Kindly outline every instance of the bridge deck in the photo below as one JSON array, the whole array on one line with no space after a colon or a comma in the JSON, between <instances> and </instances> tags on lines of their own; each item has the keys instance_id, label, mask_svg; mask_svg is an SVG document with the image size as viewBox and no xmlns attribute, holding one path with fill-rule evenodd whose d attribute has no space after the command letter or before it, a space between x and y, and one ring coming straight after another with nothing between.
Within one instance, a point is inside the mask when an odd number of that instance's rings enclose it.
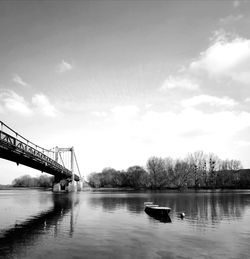
<instances>
[{"instance_id":1,"label":"bridge deck","mask_svg":"<svg viewBox=\"0 0 250 259\"><path fill-rule=\"evenodd\" d=\"M0 158L1 158L15 162L18 164L22 164L41 171L55 176L60 179L71 178L72 176L72 172L45 154L46 150L41 148L37 146L39 148L35 148L30 145L25 143L17 138L14 137L1 130L0 131ZM79 176L75 175L74 176L75 181L80 181ZM40 148L41 152L37 149Z\"/></svg>"}]
</instances>

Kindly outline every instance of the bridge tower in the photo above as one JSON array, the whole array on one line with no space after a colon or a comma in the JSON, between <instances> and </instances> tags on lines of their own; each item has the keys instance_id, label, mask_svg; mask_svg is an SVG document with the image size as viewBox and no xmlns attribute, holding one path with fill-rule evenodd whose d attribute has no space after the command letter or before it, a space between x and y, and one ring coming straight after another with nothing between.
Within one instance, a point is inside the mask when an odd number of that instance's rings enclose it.
<instances>
[{"instance_id":1,"label":"bridge tower","mask_svg":"<svg viewBox=\"0 0 250 259\"><path fill-rule=\"evenodd\" d=\"M81 180L78 182L75 181L75 172L74 163L75 161L79 172L79 169L75 154L74 149L74 147L66 148L60 148L56 146L55 149L55 161L59 163L59 157L64 167L64 162L61 156L61 153L64 152L70 152L70 169L72 173L71 179L55 179L55 183L53 187L53 191L55 192L66 191L73 192L79 190L81 190Z\"/></svg>"}]
</instances>

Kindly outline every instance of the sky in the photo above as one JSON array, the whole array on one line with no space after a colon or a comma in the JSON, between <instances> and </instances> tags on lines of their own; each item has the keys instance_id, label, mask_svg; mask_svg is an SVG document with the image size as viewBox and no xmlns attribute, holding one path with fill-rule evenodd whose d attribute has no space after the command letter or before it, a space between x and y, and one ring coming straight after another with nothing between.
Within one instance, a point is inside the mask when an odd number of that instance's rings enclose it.
<instances>
[{"instance_id":1,"label":"sky","mask_svg":"<svg viewBox=\"0 0 250 259\"><path fill-rule=\"evenodd\" d=\"M213 152L223 159L240 159L245 169L250 167L250 53L250 1L190 1L107 1L0 1L0 120L31 141L45 148L74 146L81 173L84 177L93 172L98 172L107 167L124 170L133 165L145 166L148 158L152 156L182 158L189 153L201 150L207 153ZM9 184L14 179L24 174L41 175L39 171L1 159L0 164L0 184Z\"/></svg>"}]
</instances>

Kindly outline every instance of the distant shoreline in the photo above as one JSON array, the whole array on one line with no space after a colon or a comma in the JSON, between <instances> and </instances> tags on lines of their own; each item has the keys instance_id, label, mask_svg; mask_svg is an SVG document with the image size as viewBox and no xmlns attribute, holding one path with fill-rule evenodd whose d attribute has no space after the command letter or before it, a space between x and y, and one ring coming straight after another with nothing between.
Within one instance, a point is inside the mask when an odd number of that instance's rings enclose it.
<instances>
[{"instance_id":1,"label":"distant shoreline","mask_svg":"<svg viewBox=\"0 0 250 259\"><path fill-rule=\"evenodd\" d=\"M12 190L16 189L14 190L19 189L37 189L48 190L52 190L52 188L44 187L17 187L10 185L0 185L0 190Z\"/></svg>"},{"instance_id":2,"label":"distant shoreline","mask_svg":"<svg viewBox=\"0 0 250 259\"><path fill-rule=\"evenodd\" d=\"M95 188L91 187L91 190L95 192L96 191L125 191L148 192L178 192L176 193L183 192L218 192L237 191L244 191L249 190L250 192L250 187L248 188L222 188L214 189L210 188L204 189L206 188L200 188L196 189L194 188L190 188L182 190L180 190L177 188L167 188L157 189L143 188L137 189L133 188L129 188L123 187L125 188L118 187L120 188L110 187L111 188L107 187Z\"/></svg>"},{"instance_id":3,"label":"distant shoreline","mask_svg":"<svg viewBox=\"0 0 250 259\"><path fill-rule=\"evenodd\" d=\"M250 187L248 188L219 188L215 189L209 188L200 188L194 189L196 188L191 188L180 190L177 188L165 188L159 189L141 188L139 189L127 187L105 187L97 188L89 187L88 190L90 190L94 192L99 191L114 191L114 192L118 191L139 192L175 192L179 193L184 192L218 192L239 191L244 191L249 190L250 192ZM52 190L52 188L44 187L16 187L9 185L0 185L0 190L33 190Z\"/></svg>"}]
</instances>

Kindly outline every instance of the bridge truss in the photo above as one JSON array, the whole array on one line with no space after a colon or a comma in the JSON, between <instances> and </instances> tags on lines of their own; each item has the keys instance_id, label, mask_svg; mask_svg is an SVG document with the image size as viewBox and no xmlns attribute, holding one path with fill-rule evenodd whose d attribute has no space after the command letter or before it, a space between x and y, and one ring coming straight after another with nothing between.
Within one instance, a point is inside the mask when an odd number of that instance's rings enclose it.
<instances>
[{"instance_id":1,"label":"bridge truss","mask_svg":"<svg viewBox=\"0 0 250 259\"><path fill-rule=\"evenodd\" d=\"M1 121L0 122L0 158L15 162L18 164L22 164L27 166L55 176L55 178L60 179L71 179L76 181L80 181L80 177L74 173L74 162L75 160L77 167L79 175L80 172L73 147L67 149L63 148L46 149L37 145L25 138ZM61 153L67 151L71 151L71 167L69 170L65 165ZM59 157L60 159L62 164L60 164Z\"/></svg>"}]
</instances>

